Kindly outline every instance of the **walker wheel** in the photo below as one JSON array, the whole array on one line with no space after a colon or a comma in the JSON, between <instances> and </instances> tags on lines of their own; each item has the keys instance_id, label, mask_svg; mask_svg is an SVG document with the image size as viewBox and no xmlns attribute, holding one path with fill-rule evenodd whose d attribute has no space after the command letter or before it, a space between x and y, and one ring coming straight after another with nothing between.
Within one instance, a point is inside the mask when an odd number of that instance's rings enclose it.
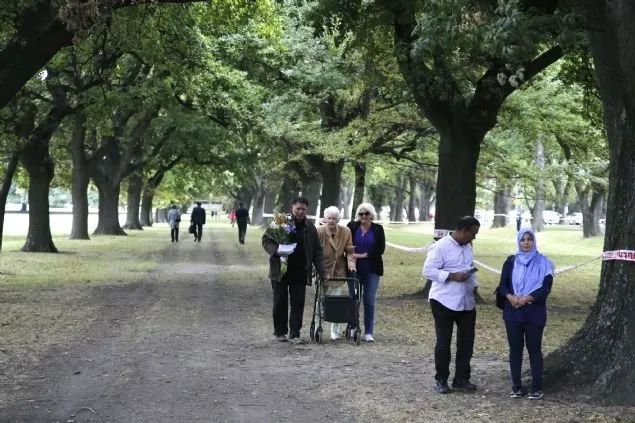
<instances>
[{"instance_id":1,"label":"walker wheel","mask_svg":"<svg viewBox=\"0 0 635 423\"><path fill-rule=\"evenodd\" d=\"M322 328L320 326L315 332L314 338L315 336L315 342L318 344L322 344L323 340L322 332Z\"/></svg>"},{"instance_id":2,"label":"walker wheel","mask_svg":"<svg viewBox=\"0 0 635 423\"><path fill-rule=\"evenodd\" d=\"M309 332L310 339L313 341L315 340L315 324L314 321L311 325Z\"/></svg>"},{"instance_id":3,"label":"walker wheel","mask_svg":"<svg viewBox=\"0 0 635 423\"><path fill-rule=\"evenodd\" d=\"M345 338L346 340L350 340L351 336L350 335L350 324L347 324L345 332Z\"/></svg>"},{"instance_id":4,"label":"walker wheel","mask_svg":"<svg viewBox=\"0 0 635 423\"><path fill-rule=\"evenodd\" d=\"M356 345L360 345L361 339L361 332L358 328L354 333L353 340L355 344Z\"/></svg>"}]
</instances>

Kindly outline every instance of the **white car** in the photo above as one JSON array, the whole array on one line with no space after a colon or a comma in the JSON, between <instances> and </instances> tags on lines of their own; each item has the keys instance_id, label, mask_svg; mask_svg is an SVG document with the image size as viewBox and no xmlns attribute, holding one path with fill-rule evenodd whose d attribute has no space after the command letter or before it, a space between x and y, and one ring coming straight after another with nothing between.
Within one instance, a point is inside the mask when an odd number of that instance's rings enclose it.
<instances>
[{"instance_id":1,"label":"white car","mask_svg":"<svg viewBox=\"0 0 635 423\"><path fill-rule=\"evenodd\" d=\"M566 221L567 224L572 225L582 225L583 217L581 212L577 212L567 216Z\"/></svg>"},{"instance_id":2,"label":"white car","mask_svg":"<svg viewBox=\"0 0 635 423\"><path fill-rule=\"evenodd\" d=\"M544 223L550 225L559 223L561 218L561 215L555 211L545 210L542 214Z\"/></svg>"}]
</instances>

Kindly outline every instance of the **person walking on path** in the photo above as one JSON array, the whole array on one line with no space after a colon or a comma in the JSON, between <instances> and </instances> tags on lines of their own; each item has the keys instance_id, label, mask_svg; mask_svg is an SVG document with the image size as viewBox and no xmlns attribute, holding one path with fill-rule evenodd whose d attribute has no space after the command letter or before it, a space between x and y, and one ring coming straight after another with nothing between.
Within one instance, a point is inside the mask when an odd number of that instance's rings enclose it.
<instances>
[{"instance_id":1,"label":"person walking on path","mask_svg":"<svg viewBox=\"0 0 635 423\"><path fill-rule=\"evenodd\" d=\"M373 221L377 219L377 214L373 206L368 203L361 203L357 208L355 220L348 223L348 227L351 231L355 252L357 274L362 289L364 309L364 334L363 339L367 342L374 342L375 308L376 298L381 276L383 276L384 269L382 256L385 250L385 236L383 227ZM356 329L356 322L350 322L351 338Z\"/></svg>"},{"instance_id":2,"label":"person walking on path","mask_svg":"<svg viewBox=\"0 0 635 423\"><path fill-rule=\"evenodd\" d=\"M179 210L176 205L172 205L167 215L167 219L171 229L171 242L178 242L179 230L179 224L181 220L181 215Z\"/></svg>"},{"instance_id":3,"label":"person walking on path","mask_svg":"<svg viewBox=\"0 0 635 423\"><path fill-rule=\"evenodd\" d=\"M243 207L243 203L239 203L239 207L235 210L235 216L236 222L238 226L238 235L240 244L244 244L247 227L249 220L249 213L247 209Z\"/></svg>"},{"instance_id":4,"label":"person walking on path","mask_svg":"<svg viewBox=\"0 0 635 423\"><path fill-rule=\"evenodd\" d=\"M473 260L472 243L479 231L480 223L475 217L467 216L460 219L454 232L442 238L430 246L423 268L424 277L433 281L429 293L429 303L435 322L436 339L435 352L436 384L435 389L438 393L447 394L451 392L448 384L452 334L454 325L457 326L457 343L455 373L451 388L456 390L473 391L477 389L476 385L470 382L471 374L470 362L473 354L476 316L475 303L475 292L478 287L472 264Z\"/></svg>"},{"instance_id":5,"label":"person walking on path","mask_svg":"<svg viewBox=\"0 0 635 423\"><path fill-rule=\"evenodd\" d=\"M292 203L292 214L294 230L291 235L292 242L297 244L294 252L288 255L286 272L282 275L280 256L278 252L278 244L265 233L262 238L262 246L269 255L269 277L271 281L273 292L273 313L274 335L277 340L282 342L287 341L287 332L289 336L288 341L297 344L304 342L300 338L305 300L306 286L311 284L311 277L314 266L318 275L324 281L326 277L324 267L323 252L315 225L305 217L309 202L305 197L296 197ZM289 312L289 299L290 301L290 315Z\"/></svg>"},{"instance_id":6,"label":"person walking on path","mask_svg":"<svg viewBox=\"0 0 635 423\"><path fill-rule=\"evenodd\" d=\"M206 214L204 209L201 205L201 202L196 202L197 206L192 209L191 216L191 222L195 227L194 237L194 241L201 241L203 226L206 222Z\"/></svg>"},{"instance_id":7,"label":"person walking on path","mask_svg":"<svg viewBox=\"0 0 635 423\"><path fill-rule=\"evenodd\" d=\"M340 210L335 206L329 206L324 211L324 220L325 224L317 228L321 244L323 249L324 261L327 279L324 283L325 288L329 295L340 295L349 293L348 283L339 281L337 282L329 281L330 278L346 278L349 272L356 272L356 260L354 254L355 248L352 242L352 237L349 229L338 224L340 217ZM343 329L341 323L331 323L331 340L340 340Z\"/></svg>"},{"instance_id":8,"label":"person walking on path","mask_svg":"<svg viewBox=\"0 0 635 423\"><path fill-rule=\"evenodd\" d=\"M528 396L529 400L539 400L543 398L542 386L543 370L542 340L547 317L546 306L546 300L551 290L554 276L554 265L548 258L537 251L535 233L530 228L524 228L518 233L517 242L518 250L516 254L509 256L503 265L498 294L506 298L503 314L509 346L509 359L512 384L511 398L522 398L526 393L521 382L521 373L524 345L526 344L528 352L532 377L532 383L530 392Z\"/></svg>"}]
</instances>

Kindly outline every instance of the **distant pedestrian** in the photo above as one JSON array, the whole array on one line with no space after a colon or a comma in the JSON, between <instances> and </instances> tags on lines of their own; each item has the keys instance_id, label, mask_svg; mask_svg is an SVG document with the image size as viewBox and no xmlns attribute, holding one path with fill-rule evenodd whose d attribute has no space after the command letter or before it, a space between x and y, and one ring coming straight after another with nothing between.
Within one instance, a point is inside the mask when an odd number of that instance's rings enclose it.
<instances>
[{"instance_id":1,"label":"distant pedestrian","mask_svg":"<svg viewBox=\"0 0 635 423\"><path fill-rule=\"evenodd\" d=\"M244 241L249 220L249 213L247 209L243 207L243 203L239 203L239 207L235 212L235 216L236 222L238 226L238 235L240 244L244 244Z\"/></svg>"},{"instance_id":2,"label":"distant pedestrian","mask_svg":"<svg viewBox=\"0 0 635 423\"><path fill-rule=\"evenodd\" d=\"M167 215L167 219L171 229L171 242L178 242L179 228L179 224L181 220L181 214L179 210L176 205L172 205Z\"/></svg>"},{"instance_id":3,"label":"distant pedestrian","mask_svg":"<svg viewBox=\"0 0 635 423\"><path fill-rule=\"evenodd\" d=\"M203 225L205 224L206 220L206 215L205 210L201 207L201 202L196 202L197 206L192 209L191 216L191 222L195 227L194 237L194 241L201 241Z\"/></svg>"},{"instance_id":4,"label":"distant pedestrian","mask_svg":"<svg viewBox=\"0 0 635 423\"><path fill-rule=\"evenodd\" d=\"M519 232L521 227L522 217L520 212L518 212L516 218L516 226L517 232Z\"/></svg>"},{"instance_id":5,"label":"distant pedestrian","mask_svg":"<svg viewBox=\"0 0 635 423\"><path fill-rule=\"evenodd\" d=\"M236 215L234 210L233 208L230 212L229 216L230 222L233 228L236 221Z\"/></svg>"}]
</instances>

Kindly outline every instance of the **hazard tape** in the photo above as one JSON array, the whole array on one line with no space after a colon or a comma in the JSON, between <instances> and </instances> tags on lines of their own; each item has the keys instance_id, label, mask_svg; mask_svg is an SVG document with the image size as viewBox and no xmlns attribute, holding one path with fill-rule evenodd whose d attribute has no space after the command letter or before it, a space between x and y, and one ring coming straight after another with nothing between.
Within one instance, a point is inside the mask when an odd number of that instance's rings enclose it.
<instances>
[{"instance_id":1,"label":"hazard tape","mask_svg":"<svg viewBox=\"0 0 635 423\"><path fill-rule=\"evenodd\" d=\"M576 264L577 265L566 266L555 270L554 273L557 274L569 271L585 265L591 262L601 258L604 260L622 260L635 261L635 251L623 250L619 250L617 251L611 251L603 253L603 255L595 257L582 263ZM414 247L407 247L387 242L386 245L399 250L415 253L427 253L429 246L413 248ZM483 268L500 275L501 271L477 260L473 259L473 262ZM611 258L604 258L609 257Z\"/></svg>"},{"instance_id":2,"label":"hazard tape","mask_svg":"<svg viewBox=\"0 0 635 423\"><path fill-rule=\"evenodd\" d=\"M605 261L610 260L633 261L635 262L635 251L631 250L617 250L613 251L607 251L602 254L602 260Z\"/></svg>"}]
</instances>

